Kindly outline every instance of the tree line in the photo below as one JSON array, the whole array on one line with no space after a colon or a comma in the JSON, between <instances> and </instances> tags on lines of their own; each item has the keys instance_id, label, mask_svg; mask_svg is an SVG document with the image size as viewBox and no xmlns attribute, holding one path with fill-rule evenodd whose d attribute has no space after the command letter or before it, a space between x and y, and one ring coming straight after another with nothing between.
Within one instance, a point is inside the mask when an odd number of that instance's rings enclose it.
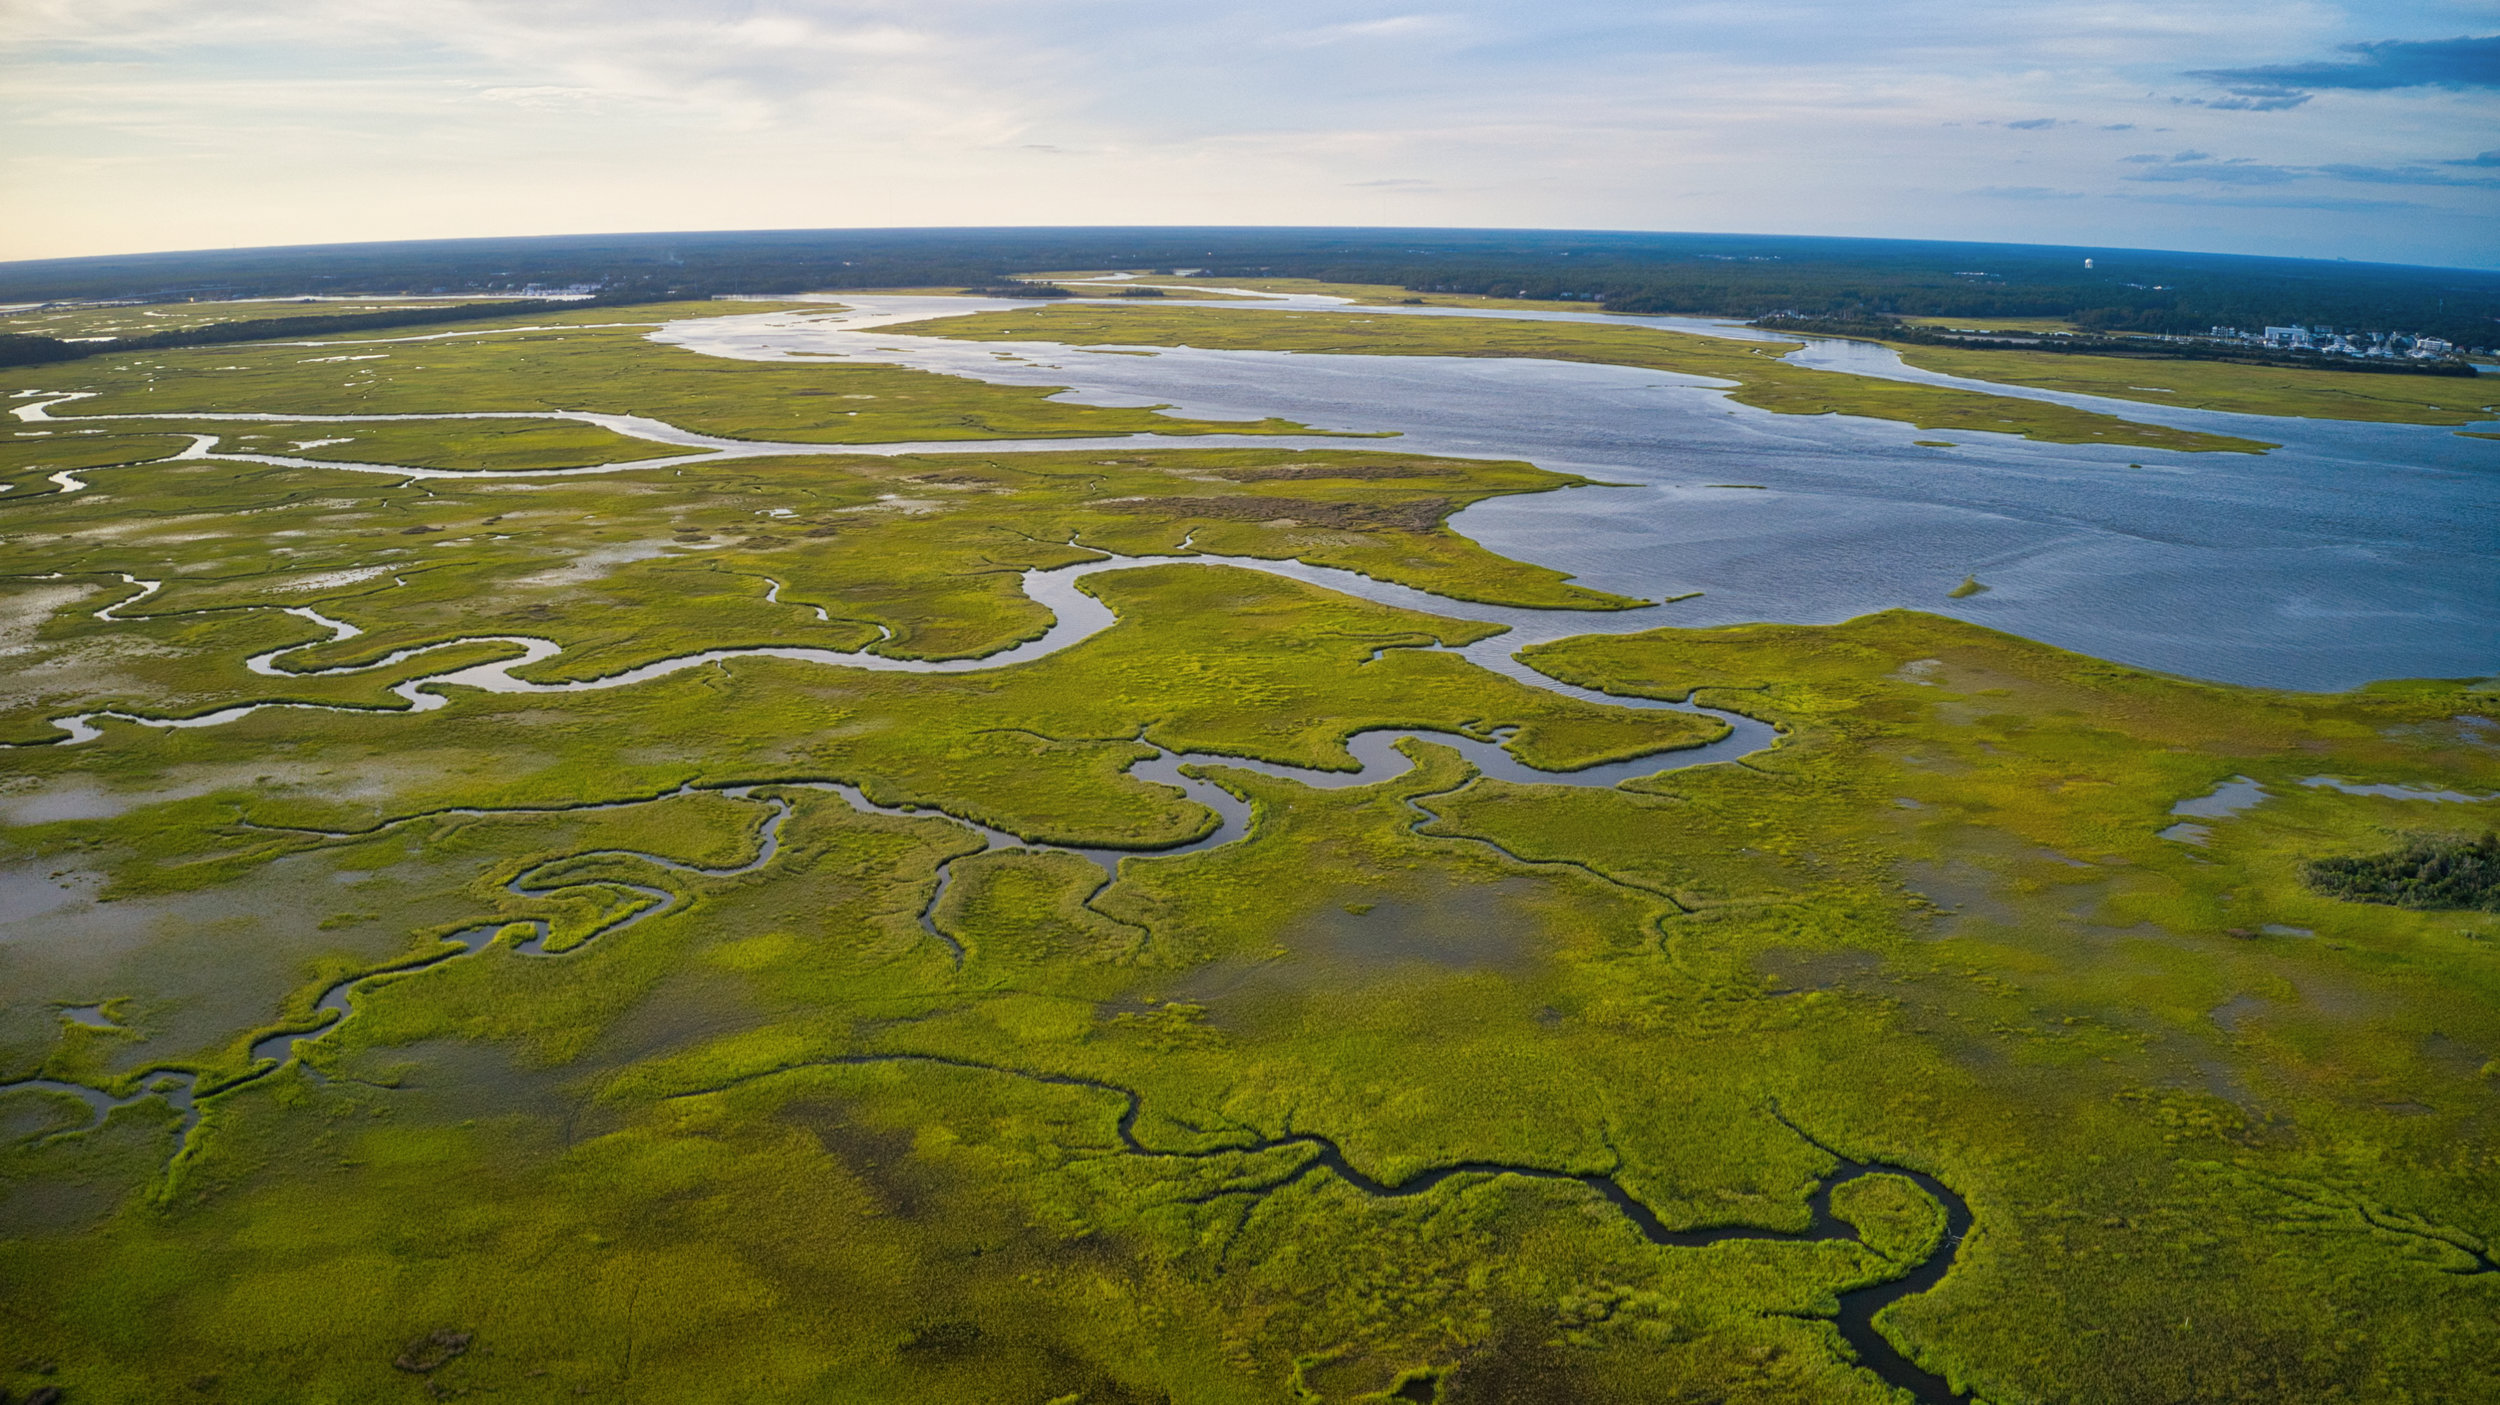
<instances>
[{"instance_id":1,"label":"tree line","mask_svg":"<svg viewBox=\"0 0 2500 1405\"><path fill-rule=\"evenodd\" d=\"M2500 272L2158 251L1945 242L1607 231L1254 228L1070 228L763 231L432 241L122 256L0 264L0 300L525 292L533 286L600 285L604 296L762 294L893 286L992 287L1046 269L1193 269L1201 279L1261 275L1396 286L1416 293L1495 294L1628 311L1754 318L1777 313L1833 320L2060 318L2102 332L2203 333L2213 326L2315 325L2407 331L2473 347L2500 347Z\"/></svg>"},{"instance_id":2,"label":"tree line","mask_svg":"<svg viewBox=\"0 0 2500 1405\"><path fill-rule=\"evenodd\" d=\"M40 335L0 334L0 367L71 361L98 354L308 337L540 314L595 306L654 301L655 294L640 294L592 299L514 299L361 313L253 317L106 341L69 341Z\"/></svg>"}]
</instances>

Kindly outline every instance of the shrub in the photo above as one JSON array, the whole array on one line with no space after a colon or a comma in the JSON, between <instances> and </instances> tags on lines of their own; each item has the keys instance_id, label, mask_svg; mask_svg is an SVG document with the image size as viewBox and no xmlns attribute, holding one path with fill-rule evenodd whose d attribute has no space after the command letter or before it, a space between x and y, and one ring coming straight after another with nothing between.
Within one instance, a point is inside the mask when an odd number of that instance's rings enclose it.
<instances>
[{"instance_id":1,"label":"shrub","mask_svg":"<svg viewBox=\"0 0 2500 1405\"><path fill-rule=\"evenodd\" d=\"M2313 889L2342 899L2417 909L2475 909L2500 912L2500 836L2488 831L2477 840L2450 836L2413 836L2403 848L2377 855L2320 859L2306 865L2305 877Z\"/></svg>"}]
</instances>

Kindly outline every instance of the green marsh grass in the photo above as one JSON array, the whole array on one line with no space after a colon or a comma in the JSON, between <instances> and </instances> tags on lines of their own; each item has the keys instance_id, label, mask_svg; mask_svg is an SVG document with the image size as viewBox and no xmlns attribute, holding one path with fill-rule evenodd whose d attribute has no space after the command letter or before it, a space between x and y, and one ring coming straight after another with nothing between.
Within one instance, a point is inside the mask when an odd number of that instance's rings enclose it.
<instances>
[{"instance_id":1,"label":"green marsh grass","mask_svg":"<svg viewBox=\"0 0 2500 1405\"><path fill-rule=\"evenodd\" d=\"M1527 651L1545 673L1617 695L1696 700L1777 724L1776 747L1607 789L1485 780L1450 748L1411 740L1405 775L1332 791L1214 763L1201 771L1251 806L1240 843L1097 866L1069 854L993 851L949 814L1060 844L1165 846L1208 831L1205 810L1126 771L1154 747L1342 769L1355 730L1517 731L1519 753L1552 768L1708 740L1708 720L1563 700L1421 645L1472 642L1485 630L1247 571L1174 563L1088 578L1119 623L1051 658L991 673L904 676L749 658L606 692L479 694L415 715L298 710L0 753L0 895L53 904L0 942L0 1069L136 1093L161 1068L239 1079L256 1035L310 1028L323 989L437 953L447 932L501 928L481 952L367 984L296 1065L210 1098L180 1159L169 1103L142 1098L85 1133L65 1099L0 1096L0 1390L62 1384L76 1402L355 1401L469 1392L511 1400L1376 1402L1430 1379L1444 1401L1891 1401L1831 1325L1840 1294L1924 1259L1942 1216L1912 1181L1879 1173L1832 1197L1861 1239L1657 1248L1585 1186L1476 1172L1407 1198L1372 1198L1313 1163L1312 1134L1384 1184L1471 1160L1611 1177L1672 1227L1801 1231L1834 1151L1934 1173L1977 1215L1946 1279L1883 1316L1901 1349L1991 1402L2447 1400L2500 1395L2492 1122L2500 1043L2500 929L2487 914L2344 903L2302 882L2313 858L2387 850L2395 833L2482 830L2492 807L2305 787L2306 777L2500 791L2485 690L2419 679L2328 695L2238 689L2146 674L1930 615L1575 638ZM209 462L98 468L93 489L6 506L7 740L41 741L53 716L111 706L158 717L277 697L375 707L393 681L508 646L327 679L248 673L243 657L295 643L289 664L335 666L471 634L530 634L566 646L531 677L583 678L696 648L788 642L955 658L998 650L1045 627L1016 576L1090 554L1198 549L1335 564L1468 599L1605 611L1628 603L1482 551L1439 524L1464 502L1574 482L1533 468L1348 450L862 457L825 456L498 485ZM874 367L729 368L587 329L459 354L455 378L325 388L270 349L215 348L233 379L81 361L119 397L205 410L567 402L782 434L853 432L792 386L894 388L873 429L1101 433L1136 416ZM169 440L121 430L5 443L11 468L153 458ZM2191 845L2160 837L2173 805L2243 775L2265 796ZM480 456L488 441L457 427L392 440L393 453ZM392 1360L442 1330L476 1336L422 1380ZM773 798L792 807L769 865L709 876L751 857ZM910 815L863 814L808 781L845 781ZM368 631L343 643L277 605L309 605ZM123 572L167 585L109 621ZM103 1001L123 1029L74 1028L60 1008Z\"/></svg>"}]
</instances>

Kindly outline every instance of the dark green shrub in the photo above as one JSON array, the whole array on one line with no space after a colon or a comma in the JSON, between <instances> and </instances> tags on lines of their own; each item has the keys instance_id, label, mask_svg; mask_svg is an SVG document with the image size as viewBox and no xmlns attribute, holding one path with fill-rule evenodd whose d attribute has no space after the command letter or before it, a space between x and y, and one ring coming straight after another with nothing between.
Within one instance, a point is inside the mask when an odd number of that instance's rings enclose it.
<instances>
[{"instance_id":1,"label":"dark green shrub","mask_svg":"<svg viewBox=\"0 0 2500 1405\"><path fill-rule=\"evenodd\" d=\"M2488 831L2477 840L2450 836L2415 836L2402 848L2378 855L2320 859L2306 865L2305 877L2313 889L2342 899L2417 909L2475 909L2500 912L2500 836Z\"/></svg>"}]
</instances>

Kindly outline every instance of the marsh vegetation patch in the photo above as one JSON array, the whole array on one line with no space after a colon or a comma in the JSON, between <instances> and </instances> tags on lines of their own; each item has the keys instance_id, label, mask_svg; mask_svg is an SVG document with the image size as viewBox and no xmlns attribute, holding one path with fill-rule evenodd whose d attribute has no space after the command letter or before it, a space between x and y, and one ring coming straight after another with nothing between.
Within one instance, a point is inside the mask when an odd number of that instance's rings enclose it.
<instances>
[{"instance_id":1,"label":"marsh vegetation patch","mask_svg":"<svg viewBox=\"0 0 2500 1405\"><path fill-rule=\"evenodd\" d=\"M2399 848L2373 855L2312 860L2305 868L2306 881L2317 890L2345 900L2416 909L2449 909L2500 912L2500 836L2488 831L2478 837L2415 835Z\"/></svg>"},{"instance_id":2,"label":"marsh vegetation patch","mask_svg":"<svg viewBox=\"0 0 2500 1405\"><path fill-rule=\"evenodd\" d=\"M1516 972L1526 969L1540 952L1540 919L1535 905L1543 885L1534 879L1510 878L1469 883L1434 874L1408 886L1388 887L1321 908L1285 928L1279 939L1294 960L1355 970L1416 963L1457 971L1492 970Z\"/></svg>"},{"instance_id":3,"label":"marsh vegetation patch","mask_svg":"<svg viewBox=\"0 0 2500 1405\"><path fill-rule=\"evenodd\" d=\"M1168 984L1172 1000L1205 1006L1207 1019L1217 1027L1263 1026L1270 1018L1286 1018L1314 997L1330 1000L1374 986L1407 991L1452 977L1476 975L1526 976L1551 950L1540 905L1553 899L1547 884L1531 877L1487 878L1426 872L1392 884L1333 892L1329 900L1278 927L1270 952L1222 957Z\"/></svg>"}]
</instances>

